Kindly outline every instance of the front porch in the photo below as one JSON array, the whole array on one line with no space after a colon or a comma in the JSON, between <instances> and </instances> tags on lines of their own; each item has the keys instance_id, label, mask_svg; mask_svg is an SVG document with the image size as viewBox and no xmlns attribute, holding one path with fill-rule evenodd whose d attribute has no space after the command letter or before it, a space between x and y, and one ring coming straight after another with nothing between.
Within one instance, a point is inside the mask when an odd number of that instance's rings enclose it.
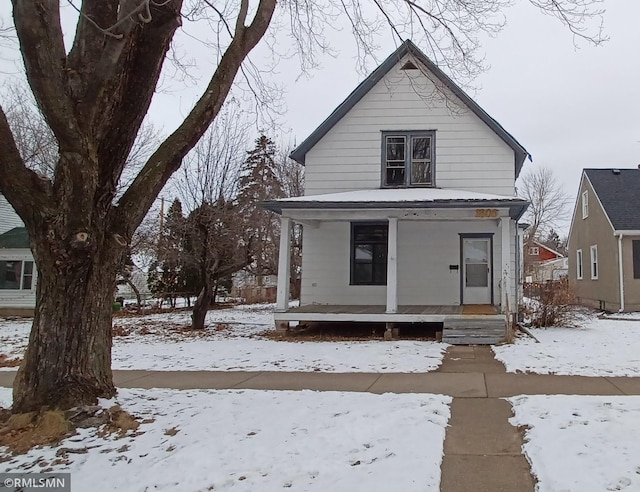
<instances>
[{"instance_id":1,"label":"front porch","mask_svg":"<svg viewBox=\"0 0 640 492\"><path fill-rule=\"evenodd\" d=\"M502 342L506 339L507 319L505 314L499 313L498 307L491 305L399 305L396 313L388 313L386 305L323 305L317 304L291 308L285 311L277 311L274 315L276 326L281 330L286 330L291 322L331 322L338 323L357 322L386 323L389 327L403 323L442 323L443 342L453 344L493 344Z\"/></svg>"}]
</instances>

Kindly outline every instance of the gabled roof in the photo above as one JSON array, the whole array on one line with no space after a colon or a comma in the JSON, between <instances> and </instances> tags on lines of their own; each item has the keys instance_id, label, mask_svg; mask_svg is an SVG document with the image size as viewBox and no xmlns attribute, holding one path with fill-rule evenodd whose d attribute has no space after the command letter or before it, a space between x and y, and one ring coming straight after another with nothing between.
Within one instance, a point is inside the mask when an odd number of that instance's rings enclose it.
<instances>
[{"instance_id":1,"label":"gabled roof","mask_svg":"<svg viewBox=\"0 0 640 492\"><path fill-rule=\"evenodd\" d=\"M584 169L584 173L591 184L614 230L626 231L640 231L640 169L613 169Z\"/></svg>"},{"instance_id":2,"label":"gabled roof","mask_svg":"<svg viewBox=\"0 0 640 492\"><path fill-rule=\"evenodd\" d=\"M30 248L29 237L26 228L22 227L16 227L0 235L0 248L13 249L26 249Z\"/></svg>"},{"instance_id":3,"label":"gabled roof","mask_svg":"<svg viewBox=\"0 0 640 492\"><path fill-rule=\"evenodd\" d=\"M543 243L533 240L535 241L531 242L539 247L541 247L554 254L560 258L562 258L566 257L566 255L555 250L548 246ZM549 261L551 260L546 260Z\"/></svg>"},{"instance_id":4,"label":"gabled roof","mask_svg":"<svg viewBox=\"0 0 640 492\"><path fill-rule=\"evenodd\" d=\"M291 153L290 157L300 164L304 164L306 155L326 133L352 109L362 98L371 89L406 55L410 54L435 76L457 97L490 128L515 152L515 176L518 176L526 157L530 155L522 145L494 119L490 116L451 79L441 70L414 44L409 40L407 40L393 53L356 88L331 114L318 128Z\"/></svg>"}]
</instances>

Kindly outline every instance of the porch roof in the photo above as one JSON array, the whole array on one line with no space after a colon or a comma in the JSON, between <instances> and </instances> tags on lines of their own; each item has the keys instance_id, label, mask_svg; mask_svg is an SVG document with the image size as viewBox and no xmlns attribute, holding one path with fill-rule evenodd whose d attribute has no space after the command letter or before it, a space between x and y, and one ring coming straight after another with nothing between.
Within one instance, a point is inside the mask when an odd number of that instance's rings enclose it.
<instances>
[{"instance_id":1,"label":"porch roof","mask_svg":"<svg viewBox=\"0 0 640 492\"><path fill-rule=\"evenodd\" d=\"M264 208L281 214L284 209L394 209L419 208L475 208L480 207L509 208L511 217L517 219L521 217L529 204L526 200L516 197L480 193L463 190L435 188L395 188L393 189L374 189L295 197L263 202Z\"/></svg>"}]
</instances>

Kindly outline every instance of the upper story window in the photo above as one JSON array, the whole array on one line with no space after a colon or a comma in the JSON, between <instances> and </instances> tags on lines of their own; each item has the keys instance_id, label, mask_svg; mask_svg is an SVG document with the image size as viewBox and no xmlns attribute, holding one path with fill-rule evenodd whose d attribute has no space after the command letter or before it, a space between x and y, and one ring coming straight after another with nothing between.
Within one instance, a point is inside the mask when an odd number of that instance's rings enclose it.
<instances>
[{"instance_id":1,"label":"upper story window","mask_svg":"<svg viewBox=\"0 0 640 492\"><path fill-rule=\"evenodd\" d=\"M538 256L539 254L539 247L535 246L532 246L528 248L528 255L533 256Z\"/></svg>"},{"instance_id":2,"label":"upper story window","mask_svg":"<svg viewBox=\"0 0 640 492\"><path fill-rule=\"evenodd\" d=\"M589 210L588 209L588 191L584 191L582 194L582 218L585 219L588 217Z\"/></svg>"},{"instance_id":3,"label":"upper story window","mask_svg":"<svg viewBox=\"0 0 640 492\"><path fill-rule=\"evenodd\" d=\"M383 143L382 148L383 186L388 187L434 186L435 182L435 131L401 131L395 132L387 131L382 133Z\"/></svg>"}]
</instances>

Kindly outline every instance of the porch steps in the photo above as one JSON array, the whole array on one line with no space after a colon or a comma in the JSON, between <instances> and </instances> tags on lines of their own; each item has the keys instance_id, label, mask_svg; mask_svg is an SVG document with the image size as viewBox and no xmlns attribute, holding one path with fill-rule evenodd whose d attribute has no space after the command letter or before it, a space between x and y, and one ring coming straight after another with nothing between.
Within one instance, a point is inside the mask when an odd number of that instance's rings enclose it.
<instances>
[{"instance_id":1,"label":"porch steps","mask_svg":"<svg viewBox=\"0 0 640 492\"><path fill-rule=\"evenodd\" d=\"M454 345L486 345L500 343L504 341L506 336L506 322L503 316L487 316L482 318L476 317L472 319L449 319L444 321L443 333L443 337L442 341Z\"/></svg>"}]
</instances>

